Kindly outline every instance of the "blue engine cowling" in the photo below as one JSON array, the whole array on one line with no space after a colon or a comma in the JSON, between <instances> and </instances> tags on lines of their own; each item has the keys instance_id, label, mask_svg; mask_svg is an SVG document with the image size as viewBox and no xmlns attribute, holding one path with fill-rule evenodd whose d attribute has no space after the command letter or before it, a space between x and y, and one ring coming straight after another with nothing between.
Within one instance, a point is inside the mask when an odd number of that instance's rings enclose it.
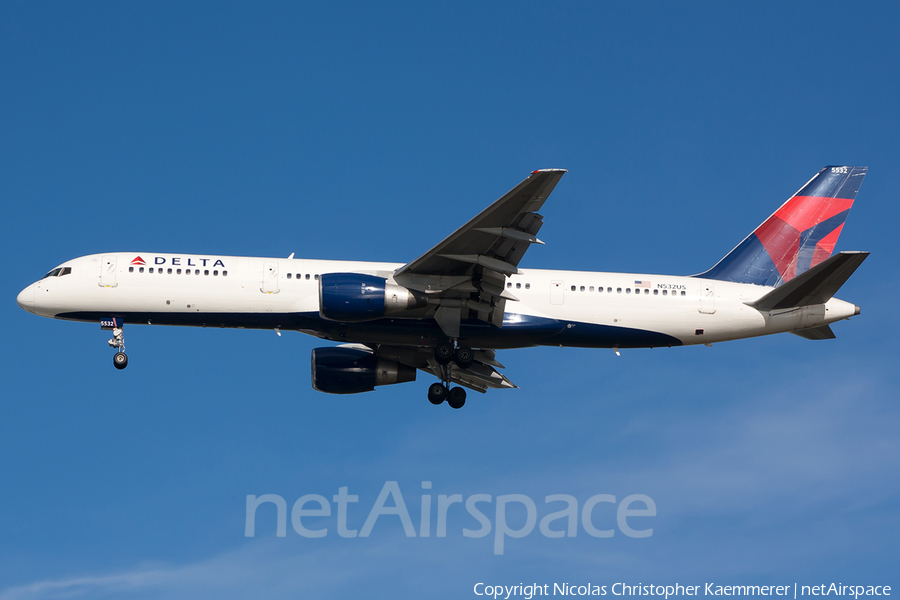
<instances>
[{"instance_id":1,"label":"blue engine cowling","mask_svg":"<svg viewBox=\"0 0 900 600\"><path fill-rule=\"evenodd\" d=\"M312 385L315 390L335 394L348 394L372 391L377 386L414 381L416 377L416 369L398 362L384 359L367 350L343 347L315 348L311 354Z\"/></svg>"},{"instance_id":2,"label":"blue engine cowling","mask_svg":"<svg viewBox=\"0 0 900 600\"><path fill-rule=\"evenodd\" d=\"M389 283L385 278L372 275L353 273L328 273L320 275L319 284L319 312L323 318L334 321L355 322L377 319L388 314L395 314L427 305L424 294L413 291L393 283Z\"/></svg>"}]
</instances>

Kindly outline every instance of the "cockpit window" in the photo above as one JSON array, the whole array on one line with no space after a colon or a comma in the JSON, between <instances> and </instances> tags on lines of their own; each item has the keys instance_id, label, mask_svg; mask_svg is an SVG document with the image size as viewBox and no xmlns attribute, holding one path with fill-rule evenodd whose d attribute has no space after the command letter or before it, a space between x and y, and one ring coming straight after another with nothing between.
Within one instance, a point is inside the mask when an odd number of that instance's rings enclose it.
<instances>
[{"instance_id":1,"label":"cockpit window","mask_svg":"<svg viewBox=\"0 0 900 600\"><path fill-rule=\"evenodd\" d=\"M71 274L72 270L71 267L61 267L52 270L40 279L43 279Z\"/></svg>"}]
</instances>

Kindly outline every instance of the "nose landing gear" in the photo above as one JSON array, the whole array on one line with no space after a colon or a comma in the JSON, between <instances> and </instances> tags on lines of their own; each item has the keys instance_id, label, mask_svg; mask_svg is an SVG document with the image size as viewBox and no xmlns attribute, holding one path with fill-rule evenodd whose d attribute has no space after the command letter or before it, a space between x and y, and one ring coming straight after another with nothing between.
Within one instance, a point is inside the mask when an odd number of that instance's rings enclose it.
<instances>
[{"instance_id":1,"label":"nose landing gear","mask_svg":"<svg viewBox=\"0 0 900 600\"><path fill-rule=\"evenodd\" d=\"M119 370L123 369L127 367L128 361L127 355L123 352L118 352L114 355L113 362L114 366Z\"/></svg>"},{"instance_id":2,"label":"nose landing gear","mask_svg":"<svg viewBox=\"0 0 900 600\"><path fill-rule=\"evenodd\" d=\"M118 349L113 358L113 363L116 369L121 370L127 367L128 359L125 353L124 332L123 333L124 323L121 319L105 319L101 321L101 329L111 329L113 332L113 338L108 341L109 346Z\"/></svg>"}]
</instances>

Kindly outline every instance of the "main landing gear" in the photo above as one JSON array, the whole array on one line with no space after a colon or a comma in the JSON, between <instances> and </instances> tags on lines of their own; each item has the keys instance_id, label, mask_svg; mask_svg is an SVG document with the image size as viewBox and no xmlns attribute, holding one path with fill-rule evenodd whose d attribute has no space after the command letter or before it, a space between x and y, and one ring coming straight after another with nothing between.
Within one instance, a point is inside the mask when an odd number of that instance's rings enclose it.
<instances>
[{"instance_id":1,"label":"main landing gear","mask_svg":"<svg viewBox=\"0 0 900 600\"><path fill-rule=\"evenodd\" d=\"M434 352L435 359L442 367L442 381L431 385L428 391L428 400L435 405L440 405L445 399L452 408L459 409L465 404L467 394L465 389L461 387L450 388L450 379L451 361L464 370L474 364L474 352L471 347L463 346L454 347L454 343L444 342L436 346Z\"/></svg>"},{"instance_id":2,"label":"main landing gear","mask_svg":"<svg viewBox=\"0 0 900 600\"><path fill-rule=\"evenodd\" d=\"M128 358L124 351L125 349L123 328L124 324L113 328L113 338L108 341L109 346L118 349L113 358L113 363L116 369L122 370L128 366Z\"/></svg>"},{"instance_id":3,"label":"main landing gear","mask_svg":"<svg viewBox=\"0 0 900 600\"><path fill-rule=\"evenodd\" d=\"M474 362L474 351L469 346L458 346L454 349L454 345L448 342L444 342L437 345L434 352L435 360L442 365L448 365L451 361L461 368L465 369L471 366Z\"/></svg>"},{"instance_id":4,"label":"main landing gear","mask_svg":"<svg viewBox=\"0 0 900 600\"><path fill-rule=\"evenodd\" d=\"M428 394L428 398L431 403L435 405L441 404L446 399L450 407L456 409L462 408L466 401L467 393L465 389L461 387L453 387L448 389L448 386L441 382L437 382L429 386Z\"/></svg>"}]
</instances>

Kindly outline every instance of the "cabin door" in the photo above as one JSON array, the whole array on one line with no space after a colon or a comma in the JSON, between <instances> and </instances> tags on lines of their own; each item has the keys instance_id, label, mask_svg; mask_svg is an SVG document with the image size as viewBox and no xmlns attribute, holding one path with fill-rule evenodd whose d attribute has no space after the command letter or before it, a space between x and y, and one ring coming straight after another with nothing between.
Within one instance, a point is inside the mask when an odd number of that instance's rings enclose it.
<instances>
[{"instance_id":1,"label":"cabin door","mask_svg":"<svg viewBox=\"0 0 900 600\"><path fill-rule=\"evenodd\" d=\"M116 277L117 263L115 255L107 255L102 257L100 279L100 285L103 287L116 287Z\"/></svg>"},{"instance_id":2,"label":"cabin door","mask_svg":"<svg viewBox=\"0 0 900 600\"><path fill-rule=\"evenodd\" d=\"M263 281L261 291L270 294L278 293L279 289L279 277L278 262L264 262Z\"/></svg>"},{"instance_id":3,"label":"cabin door","mask_svg":"<svg viewBox=\"0 0 900 600\"><path fill-rule=\"evenodd\" d=\"M715 285L713 281L707 280L702 283L700 294L699 312L706 314L713 314L716 312L715 301Z\"/></svg>"}]
</instances>

